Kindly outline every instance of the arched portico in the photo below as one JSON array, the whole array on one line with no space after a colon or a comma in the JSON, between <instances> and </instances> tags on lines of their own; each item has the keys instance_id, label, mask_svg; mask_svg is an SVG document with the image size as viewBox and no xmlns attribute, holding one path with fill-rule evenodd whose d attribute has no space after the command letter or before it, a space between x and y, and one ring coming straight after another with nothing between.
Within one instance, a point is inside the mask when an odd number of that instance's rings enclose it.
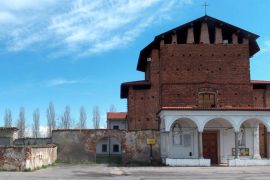
<instances>
[{"instance_id":1,"label":"arched portico","mask_svg":"<svg viewBox=\"0 0 270 180\"><path fill-rule=\"evenodd\" d=\"M168 109L160 111L159 115L161 120L161 153L165 160L169 160L172 162L167 164L176 164L182 166L188 165L183 160L183 158L187 158L187 162L194 162L194 158L198 158L196 162L198 164L201 160L209 160L209 166L211 157L204 156L205 154L204 145L209 147L213 141L204 142L207 138L204 137L206 133L212 134L216 138L215 142L217 155L217 159L216 163L224 163L233 166L239 161L252 164L256 158L256 151L254 151L255 143L257 147L260 141L254 141L254 128L252 129L258 122L262 123L266 126L268 133L270 130L270 112L263 111L233 110L212 110L214 111L206 110L193 110L179 109L173 110ZM194 128L193 136L194 144L194 152L191 157L175 156L171 156L171 147L163 141L171 143L173 142L173 129L176 122L180 122L182 130L184 126ZM202 166L207 166L208 161L203 161L206 163ZM177 124L176 129L180 128ZM180 142L178 137L176 140ZM163 138L167 136L167 139ZM270 146L268 142L268 146Z\"/></svg>"}]
</instances>

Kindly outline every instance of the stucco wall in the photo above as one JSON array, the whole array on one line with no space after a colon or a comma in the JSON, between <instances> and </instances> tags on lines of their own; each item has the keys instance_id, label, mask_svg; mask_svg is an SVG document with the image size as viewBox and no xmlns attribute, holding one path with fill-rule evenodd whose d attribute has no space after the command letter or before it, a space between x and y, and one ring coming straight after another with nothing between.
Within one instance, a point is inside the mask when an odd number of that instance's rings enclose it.
<instances>
[{"instance_id":1,"label":"stucco wall","mask_svg":"<svg viewBox=\"0 0 270 180\"><path fill-rule=\"evenodd\" d=\"M25 146L27 147L20 146L0 147L0 169L11 170L16 170L21 171L29 169L33 170L34 169L51 164L55 162L57 158L57 147L54 145L46 145L48 146L39 147L35 147Z\"/></svg>"},{"instance_id":2,"label":"stucco wall","mask_svg":"<svg viewBox=\"0 0 270 180\"><path fill-rule=\"evenodd\" d=\"M153 160L160 162L160 152L159 143L160 145L159 131L150 130L140 131L113 130L105 129L101 130L85 129L87 130L54 130L52 137L52 142L58 146L58 161L95 162L96 158L96 145L103 139L107 137L112 137L116 139L121 145L122 161L123 163L142 162L150 162L150 146L146 144L147 138L155 138L157 141L156 145L153 146Z\"/></svg>"},{"instance_id":3,"label":"stucco wall","mask_svg":"<svg viewBox=\"0 0 270 180\"><path fill-rule=\"evenodd\" d=\"M125 120L109 120L108 124L108 128L111 129L113 129L113 126L119 126L119 129L127 129L127 121Z\"/></svg>"}]
</instances>

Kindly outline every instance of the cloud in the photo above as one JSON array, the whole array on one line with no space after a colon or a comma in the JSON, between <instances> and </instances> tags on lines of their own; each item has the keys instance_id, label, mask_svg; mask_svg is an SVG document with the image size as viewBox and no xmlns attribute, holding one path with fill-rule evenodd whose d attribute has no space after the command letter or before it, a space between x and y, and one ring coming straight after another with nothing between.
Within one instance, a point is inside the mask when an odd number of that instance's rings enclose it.
<instances>
[{"instance_id":1,"label":"cloud","mask_svg":"<svg viewBox=\"0 0 270 180\"><path fill-rule=\"evenodd\" d=\"M47 126L40 126L39 128L40 134L39 138L40 137L44 138L48 136L48 130ZM25 131L25 137L33 137L33 131L32 126L31 128L30 126L26 128Z\"/></svg>"},{"instance_id":2,"label":"cloud","mask_svg":"<svg viewBox=\"0 0 270 180\"><path fill-rule=\"evenodd\" d=\"M16 18L12 13L4 11L0 11L0 24L15 23L17 22Z\"/></svg>"},{"instance_id":3,"label":"cloud","mask_svg":"<svg viewBox=\"0 0 270 180\"><path fill-rule=\"evenodd\" d=\"M265 40L267 41L263 41L265 42L263 43L261 51L264 52L270 52L270 40Z\"/></svg>"},{"instance_id":4,"label":"cloud","mask_svg":"<svg viewBox=\"0 0 270 180\"><path fill-rule=\"evenodd\" d=\"M47 87L51 87L64 85L77 84L82 82L78 80L70 80L64 79L58 78L60 79L54 79L50 80L45 83Z\"/></svg>"},{"instance_id":5,"label":"cloud","mask_svg":"<svg viewBox=\"0 0 270 180\"><path fill-rule=\"evenodd\" d=\"M45 7L43 6L47 6L50 5L54 3L54 0L43 0L39 1L35 0L1 0L0 4L1 4L0 10L1 9L19 10L32 9L40 9Z\"/></svg>"},{"instance_id":6,"label":"cloud","mask_svg":"<svg viewBox=\"0 0 270 180\"><path fill-rule=\"evenodd\" d=\"M124 47L130 43L135 41L138 36L154 24L168 18L173 10L179 10L184 5L188 5L192 4L192 0L168 0L164 1L160 0L98 0L93 1L81 0L68 1L70 0L44 0L40 1L34 0L2 0L0 3L0 24L6 24L0 31L0 40L7 43L3 44L9 52L34 50L38 48L56 50L58 54L62 55L73 54L87 56L92 54L105 52L114 49Z\"/></svg>"}]
</instances>

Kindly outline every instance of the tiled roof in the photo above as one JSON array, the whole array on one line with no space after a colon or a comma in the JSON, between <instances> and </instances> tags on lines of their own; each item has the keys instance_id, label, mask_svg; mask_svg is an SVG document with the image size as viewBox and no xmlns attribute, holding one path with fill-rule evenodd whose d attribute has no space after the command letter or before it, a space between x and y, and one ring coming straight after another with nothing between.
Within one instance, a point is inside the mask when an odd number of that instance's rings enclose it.
<instances>
[{"instance_id":1,"label":"tiled roof","mask_svg":"<svg viewBox=\"0 0 270 180\"><path fill-rule=\"evenodd\" d=\"M251 83L254 84L270 84L270 81L262 80L251 80Z\"/></svg>"},{"instance_id":2,"label":"tiled roof","mask_svg":"<svg viewBox=\"0 0 270 180\"><path fill-rule=\"evenodd\" d=\"M127 113L125 112L108 112L107 115L107 119L110 120L125 120L127 115Z\"/></svg>"},{"instance_id":3,"label":"tiled roof","mask_svg":"<svg viewBox=\"0 0 270 180\"><path fill-rule=\"evenodd\" d=\"M249 39L249 48L250 56L252 56L260 50L256 40L259 36L255 34L235 26L207 15L206 15L199 18L179 26L175 28L161 34L155 37L155 39L143 49L141 51L139 57L137 66L137 70L145 72L147 64L147 58L151 56L150 55L152 49L159 49L160 47L159 43L161 39L167 35L171 36L173 32L186 29L186 28L191 26L191 25L195 26L195 24L203 22L206 22L212 24L222 24L222 28L223 27L234 33L237 33L244 37Z\"/></svg>"},{"instance_id":4,"label":"tiled roof","mask_svg":"<svg viewBox=\"0 0 270 180\"><path fill-rule=\"evenodd\" d=\"M152 84L148 81L146 80L143 80L139 81L135 81L122 83L122 85L128 86L137 85L148 85Z\"/></svg>"},{"instance_id":5,"label":"tiled roof","mask_svg":"<svg viewBox=\"0 0 270 180\"><path fill-rule=\"evenodd\" d=\"M184 110L205 111L270 111L270 108L256 107L231 107L209 108L202 108L186 107L162 107L161 110Z\"/></svg>"}]
</instances>

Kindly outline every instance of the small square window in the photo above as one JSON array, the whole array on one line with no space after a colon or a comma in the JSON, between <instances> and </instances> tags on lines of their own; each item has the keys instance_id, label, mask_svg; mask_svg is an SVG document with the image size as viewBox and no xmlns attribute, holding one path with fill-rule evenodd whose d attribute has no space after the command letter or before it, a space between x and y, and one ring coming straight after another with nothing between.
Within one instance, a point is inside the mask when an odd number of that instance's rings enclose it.
<instances>
[{"instance_id":1,"label":"small square window","mask_svg":"<svg viewBox=\"0 0 270 180\"><path fill-rule=\"evenodd\" d=\"M107 144L102 144L102 152L107 152Z\"/></svg>"},{"instance_id":2,"label":"small square window","mask_svg":"<svg viewBox=\"0 0 270 180\"><path fill-rule=\"evenodd\" d=\"M119 129L119 126L118 125L114 125L113 128L114 129Z\"/></svg>"},{"instance_id":3,"label":"small square window","mask_svg":"<svg viewBox=\"0 0 270 180\"><path fill-rule=\"evenodd\" d=\"M114 144L113 147L113 152L119 152L119 145L118 144Z\"/></svg>"}]
</instances>

